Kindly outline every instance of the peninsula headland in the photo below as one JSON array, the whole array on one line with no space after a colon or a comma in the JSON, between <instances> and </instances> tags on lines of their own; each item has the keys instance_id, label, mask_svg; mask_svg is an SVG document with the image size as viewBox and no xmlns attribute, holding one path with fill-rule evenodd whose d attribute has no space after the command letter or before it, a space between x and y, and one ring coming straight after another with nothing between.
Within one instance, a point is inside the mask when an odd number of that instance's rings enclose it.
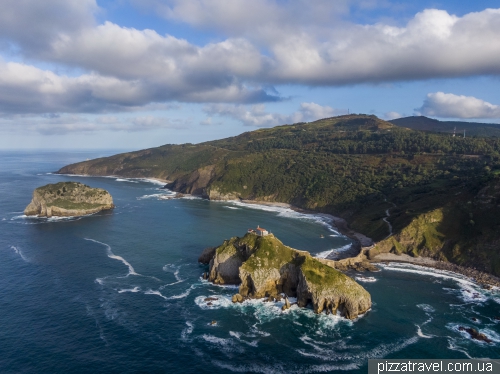
<instances>
[{"instance_id":1,"label":"peninsula headland","mask_svg":"<svg viewBox=\"0 0 500 374\"><path fill-rule=\"evenodd\" d=\"M281 298L283 293L286 297L296 297L298 307L304 307L311 303L315 313L325 312L334 314L338 313L349 319L354 319L368 311L371 306L371 298L369 293L353 279L318 259L311 256L309 252L296 250L285 245L272 234L261 236L249 231L244 237L235 237L225 241L219 247L207 248L198 259L202 263L209 264L209 273L204 275L210 281L216 284L234 284L239 285L239 293L233 296L233 302L241 302L248 298L260 298L267 297L273 300ZM290 304L286 302L283 309L289 308Z\"/></svg>"},{"instance_id":2,"label":"peninsula headland","mask_svg":"<svg viewBox=\"0 0 500 374\"><path fill-rule=\"evenodd\" d=\"M371 255L389 253L431 258L442 263L449 263L500 276L500 143L497 133L498 125L481 125L485 130L468 137L456 137L449 124L420 117L388 122L371 115L352 114L305 123L298 123L253 131L229 138L197 144L168 145L73 164L61 168L57 173L109 176L155 178L171 181L166 186L176 192L195 195L214 200L240 200L270 203L287 203L304 210L330 214L343 219L347 224L344 231L359 232L379 243Z\"/></svg>"}]
</instances>

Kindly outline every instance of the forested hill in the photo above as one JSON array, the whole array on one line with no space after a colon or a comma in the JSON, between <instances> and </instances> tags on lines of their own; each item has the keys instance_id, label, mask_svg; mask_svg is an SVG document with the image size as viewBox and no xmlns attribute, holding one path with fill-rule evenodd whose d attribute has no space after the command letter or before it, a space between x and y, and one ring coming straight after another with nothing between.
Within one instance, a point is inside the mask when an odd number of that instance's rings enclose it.
<instances>
[{"instance_id":1,"label":"forested hill","mask_svg":"<svg viewBox=\"0 0 500 374\"><path fill-rule=\"evenodd\" d=\"M423 116L413 116L409 117L399 118L391 121L391 123L401 127L406 127L415 130L438 132L452 134L456 131L456 136L463 137L465 129L465 136L489 137L493 136L500 137L500 124L467 122L459 121L441 121Z\"/></svg>"},{"instance_id":2,"label":"forested hill","mask_svg":"<svg viewBox=\"0 0 500 374\"><path fill-rule=\"evenodd\" d=\"M424 254L464 265L473 266L500 275L500 254L495 244L500 244L500 192L497 188L500 171L500 138L453 137L449 134L417 131L400 127L369 115L349 115L325 119L310 123L301 123L247 132L235 137L198 144L168 145L74 164L62 168L58 173L97 175L114 175L128 177L153 177L171 180L169 187L179 192L196 194L213 199L249 199L265 201L287 202L302 208L330 213L345 218L352 228L379 241L390 233L384 219L388 208L395 233L401 232L429 212L442 211L441 218L424 221L413 237L404 239L415 244L409 247L395 244L387 250L415 254Z\"/></svg>"}]
</instances>

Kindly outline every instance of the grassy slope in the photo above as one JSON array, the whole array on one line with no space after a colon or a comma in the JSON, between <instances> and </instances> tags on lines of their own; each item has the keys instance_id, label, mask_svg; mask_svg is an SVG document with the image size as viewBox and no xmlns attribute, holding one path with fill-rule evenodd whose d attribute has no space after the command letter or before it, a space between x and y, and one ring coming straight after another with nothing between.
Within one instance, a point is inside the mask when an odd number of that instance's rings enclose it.
<instances>
[{"instance_id":1,"label":"grassy slope","mask_svg":"<svg viewBox=\"0 0 500 374\"><path fill-rule=\"evenodd\" d=\"M104 205L102 204L92 203L80 201L74 201L75 196L81 193L81 190L86 190L83 194L83 198L94 199L109 193L103 189L97 188L92 188L83 184L75 182L60 182L55 184L50 184L37 188L37 191L43 196L44 196L49 207L57 207L70 210L84 210L98 208ZM80 193L76 191L80 189Z\"/></svg>"},{"instance_id":2,"label":"grassy slope","mask_svg":"<svg viewBox=\"0 0 500 374\"><path fill-rule=\"evenodd\" d=\"M287 202L303 208L330 213L345 218L352 228L380 241L388 235L387 224L382 220L386 215L386 209L391 208L390 220L397 234L421 215L444 208L441 231L443 247L434 256L500 274L500 270L489 262L495 252L495 239L500 236L500 227L496 219L469 218L471 213L474 217L500 217L498 205L472 204L466 209L468 201L474 201L481 189L488 185L496 185L500 168L500 140L495 138L453 138L448 134L427 133L398 127L373 116L352 115L321 120L311 123L282 126L245 133L235 137L200 144L170 145L93 160L65 167L59 172L68 173L138 177L156 177L177 181L174 189L184 192L195 177L196 170L213 165L213 171L205 190L216 189L224 193L233 193L245 199ZM408 252L415 254L430 254L424 245ZM475 222L474 228L469 228L471 219ZM491 243L484 247L479 244L484 241ZM493 188L492 193L496 200L497 192Z\"/></svg>"}]
</instances>

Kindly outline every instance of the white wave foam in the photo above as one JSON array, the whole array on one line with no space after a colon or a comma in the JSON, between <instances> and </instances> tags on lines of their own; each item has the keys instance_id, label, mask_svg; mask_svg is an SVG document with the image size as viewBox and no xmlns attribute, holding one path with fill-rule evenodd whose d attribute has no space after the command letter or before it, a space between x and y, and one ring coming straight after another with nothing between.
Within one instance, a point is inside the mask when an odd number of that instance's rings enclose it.
<instances>
[{"instance_id":1,"label":"white wave foam","mask_svg":"<svg viewBox=\"0 0 500 374\"><path fill-rule=\"evenodd\" d=\"M222 338L207 334L204 334L200 337L206 342L216 346L220 349L226 354L239 353L243 353L244 349L236 344L232 339L228 338L229 339Z\"/></svg>"},{"instance_id":2,"label":"white wave foam","mask_svg":"<svg viewBox=\"0 0 500 374\"><path fill-rule=\"evenodd\" d=\"M469 328L469 326L463 324L453 323L449 323L445 325L448 329L459 333L463 337L478 344L482 345L486 345L491 344L475 339L473 339L470 334L466 331L460 331L460 327ZM500 343L500 335L496 332L488 328L480 329L479 328L478 332L483 334L495 343Z\"/></svg>"},{"instance_id":3,"label":"white wave foam","mask_svg":"<svg viewBox=\"0 0 500 374\"><path fill-rule=\"evenodd\" d=\"M193 288L194 287L190 287L184 292L178 295L171 296L166 298L166 300L170 300L181 299L187 297L190 293Z\"/></svg>"},{"instance_id":4,"label":"white wave foam","mask_svg":"<svg viewBox=\"0 0 500 374\"><path fill-rule=\"evenodd\" d=\"M351 243L341 247L321 252L314 255L315 257L319 258L323 258L325 259L330 255L334 253L340 253L351 249L352 245Z\"/></svg>"},{"instance_id":5,"label":"white wave foam","mask_svg":"<svg viewBox=\"0 0 500 374\"><path fill-rule=\"evenodd\" d=\"M74 221L79 220L84 217L88 217L96 214L98 213L91 213L86 215L78 216L60 216L46 217L32 216L20 215L10 218L11 221L22 220L30 221L33 223L40 223L55 222L70 221Z\"/></svg>"},{"instance_id":6,"label":"white wave foam","mask_svg":"<svg viewBox=\"0 0 500 374\"><path fill-rule=\"evenodd\" d=\"M86 240L94 242L102 245L106 247L107 251L107 256L110 258L120 261L125 265L127 266L129 271L128 272L127 276L130 275L134 275L138 276L141 274L136 273L134 269L131 264L122 257L114 254L111 250L111 248L108 244L100 242L96 240L88 238L83 238Z\"/></svg>"},{"instance_id":7,"label":"white wave foam","mask_svg":"<svg viewBox=\"0 0 500 374\"><path fill-rule=\"evenodd\" d=\"M180 197L180 199L189 200L202 200L202 198L197 196L189 195L183 195L184 196Z\"/></svg>"},{"instance_id":8,"label":"white wave foam","mask_svg":"<svg viewBox=\"0 0 500 374\"><path fill-rule=\"evenodd\" d=\"M166 287L181 283L185 281L185 279L181 279L179 275L180 270L180 266L177 266L173 264L167 264L162 267L164 272L171 273L173 274L176 280L175 282L169 283L164 285L160 287L160 289L164 289Z\"/></svg>"},{"instance_id":9,"label":"white wave foam","mask_svg":"<svg viewBox=\"0 0 500 374\"><path fill-rule=\"evenodd\" d=\"M433 335L427 335L423 334L423 333L420 326L419 325L415 325L417 326L417 335L420 337L428 339L434 337Z\"/></svg>"},{"instance_id":10,"label":"white wave foam","mask_svg":"<svg viewBox=\"0 0 500 374\"><path fill-rule=\"evenodd\" d=\"M96 282L101 285L104 285L104 278L96 278L95 281Z\"/></svg>"},{"instance_id":11,"label":"white wave foam","mask_svg":"<svg viewBox=\"0 0 500 374\"><path fill-rule=\"evenodd\" d=\"M416 306L421 309L425 311L426 312L431 313L435 312L435 309L431 306L427 304L417 304Z\"/></svg>"},{"instance_id":12,"label":"white wave foam","mask_svg":"<svg viewBox=\"0 0 500 374\"><path fill-rule=\"evenodd\" d=\"M463 348L456 345L456 341L453 339L449 337L448 338L448 349L455 351L461 352L462 353L467 357L472 360L472 356L464 349Z\"/></svg>"},{"instance_id":13,"label":"white wave foam","mask_svg":"<svg viewBox=\"0 0 500 374\"><path fill-rule=\"evenodd\" d=\"M137 183L139 182L131 179L118 178L114 180L118 182L124 182Z\"/></svg>"},{"instance_id":14,"label":"white wave foam","mask_svg":"<svg viewBox=\"0 0 500 374\"><path fill-rule=\"evenodd\" d=\"M339 371L346 371L358 369L360 366L356 364L347 364L343 365L335 364L325 364L305 366L306 365L301 365L300 369L296 370L290 368L286 368L281 364L270 365L268 364L255 364L257 363L242 365L234 365L227 361L223 361L213 360L212 363L217 366L223 369L238 373L252 373L275 374L281 374L285 373L290 374L298 374L321 373L319 372L327 373L331 373Z\"/></svg>"},{"instance_id":15,"label":"white wave foam","mask_svg":"<svg viewBox=\"0 0 500 374\"><path fill-rule=\"evenodd\" d=\"M352 352L343 352L338 350L338 342L334 342L330 344L325 343L325 347L323 347L314 342L314 340L306 336L301 338L301 340L313 348L313 352L302 349L296 349L297 352L302 355L308 357L313 357L320 360L327 361L350 361L356 365L364 365L368 359L372 359L375 358L380 359L399 351L412 344L416 343L420 337L416 336L403 340L399 340L393 343L385 344L380 345L368 350L364 347L343 347L348 349ZM359 350L359 352L353 351L353 349Z\"/></svg>"},{"instance_id":16,"label":"white wave foam","mask_svg":"<svg viewBox=\"0 0 500 374\"><path fill-rule=\"evenodd\" d=\"M355 279L360 282L368 282L366 283L376 282L377 280L376 278L372 277L356 276Z\"/></svg>"},{"instance_id":17,"label":"white wave foam","mask_svg":"<svg viewBox=\"0 0 500 374\"><path fill-rule=\"evenodd\" d=\"M10 248L17 254L21 257L22 260L29 263L29 261L27 257L24 254L20 248L15 246L11 246Z\"/></svg>"},{"instance_id":18,"label":"white wave foam","mask_svg":"<svg viewBox=\"0 0 500 374\"><path fill-rule=\"evenodd\" d=\"M166 197L170 197L174 195L176 195L166 192L161 192L163 193L159 193L153 194L145 195L138 197L137 196L137 200L149 199L152 198L161 199L165 199Z\"/></svg>"},{"instance_id":19,"label":"white wave foam","mask_svg":"<svg viewBox=\"0 0 500 374\"><path fill-rule=\"evenodd\" d=\"M127 292L136 293L140 291L140 287L137 286L131 289L122 289L118 290L118 293L125 293Z\"/></svg>"},{"instance_id":20,"label":"white wave foam","mask_svg":"<svg viewBox=\"0 0 500 374\"><path fill-rule=\"evenodd\" d=\"M242 208L227 206L222 206L225 208L235 210L239 210Z\"/></svg>"},{"instance_id":21,"label":"white wave foam","mask_svg":"<svg viewBox=\"0 0 500 374\"><path fill-rule=\"evenodd\" d=\"M188 321L185 322L187 326L181 333L181 339L185 341L189 338L187 337L192 334L194 327L192 323Z\"/></svg>"},{"instance_id":22,"label":"white wave foam","mask_svg":"<svg viewBox=\"0 0 500 374\"><path fill-rule=\"evenodd\" d=\"M239 332L229 331L229 334L235 338L239 341L243 343L253 347L257 347L258 345L259 340L245 341L247 340L242 339L242 336L246 337L248 336Z\"/></svg>"},{"instance_id":23,"label":"white wave foam","mask_svg":"<svg viewBox=\"0 0 500 374\"><path fill-rule=\"evenodd\" d=\"M135 180L150 183L157 185L165 186L168 183L160 181L155 179L147 178L134 178Z\"/></svg>"},{"instance_id":24,"label":"white wave foam","mask_svg":"<svg viewBox=\"0 0 500 374\"><path fill-rule=\"evenodd\" d=\"M154 179L148 178L129 178L110 175L111 176L97 176L93 175L71 174L64 174L62 175L68 176L86 178L109 178L114 179L117 181L129 181L137 183L137 181L140 181L154 184L163 186L167 183ZM47 175L51 175L54 173L47 173Z\"/></svg>"},{"instance_id":25,"label":"white wave foam","mask_svg":"<svg viewBox=\"0 0 500 374\"><path fill-rule=\"evenodd\" d=\"M308 221L312 221L328 227L330 231L337 235L340 235L336 229L332 226L332 222L331 218L327 215L319 213L315 214L310 214L298 212L288 207L274 206L256 204L246 203L239 201L226 201L223 203L230 203L230 204L251 209L260 210L277 213L278 216L288 218L304 220Z\"/></svg>"},{"instance_id":26,"label":"white wave foam","mask_svg":"<svg viewBox=\"0 0 500 374\"><path fill-rule=\"evenodd\" d=\"M413 264L397 263L391 263L389 264L379 264L384 270L397 271L429 276L453 281L457 283L460 288L458 290L448 289L452 292L459 292L459 297L464 301L468 303L482 303L488 300L491 295L488 291L484 290L470 279L462 275L445 270L431 269L421 266Z\"/></svg>"},{"instance_id":27,"label":"white wave foam","mask_svg":"<svg viewBox=\"0 0 500 374\"><path fill-rule=\"evenodd\" d=\"M149 295L156 295L161 297L166 300L168 300L168 298L161 294L159 291L148 289L148 290L144 292L144 294Z\"/></svg>"}]
</instances>

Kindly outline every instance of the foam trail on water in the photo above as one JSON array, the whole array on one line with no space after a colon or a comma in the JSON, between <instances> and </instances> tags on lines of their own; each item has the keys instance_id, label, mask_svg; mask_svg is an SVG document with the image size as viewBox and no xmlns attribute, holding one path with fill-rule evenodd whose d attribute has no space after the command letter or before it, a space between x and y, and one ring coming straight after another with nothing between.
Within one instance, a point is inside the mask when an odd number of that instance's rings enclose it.
<instances>
[{"instance_id":1,"label":"foam trail on water","mask_svg":"<svg viewBox=\"0 0 500 374\"><path fill-rule=\"evenodd\" d=\"M444 270L433 269L431 270L425 267L413 264L393 263L388 265L384 264L379 264L379 266L386 270L405 272L445 279L454 281L460 286L460 293L459 297L466 302L481 303L495 296L496 290L492 292L483 290L469 278L459 274ZM447 289L451 292L455 292L458 290L451 289Z\"/></svg>"},{"instance_id":2,"label":"foam trail on water","mask_svg":"<svg viewBox=\"0 0 500 374\"><path fill-rule=\"evenodd\" d=\"M124 289L118 290L118 293L124 293L128 292L135 293L140 291L140 287L137 286L131 289Z\"/></svg>"},{"instance_id":3,"label":"foam trail on water","mask_svg":"<svg viewBox=\"0 0 500 374\"><path fill-rule=\"evenodd\" d=\"M434 337L431 335L427 335L423 334L423 333L420 326L419 325L415 325L417 326L417 334L419 337L426 338L428 339Z\"/></svg>"},{"instance_id":4,"label":"foam trail on water","mask_svg":"<svg viewBox=\"0 0 500 374\"><path fill-rule=\"evenodd\" d=\"M348 244L341 247L337 248L336 248L318 253L314 255L315 257L320 258L326 259L330 254L335 253L343 252L348 250L351 249L352 244Z\"/></svg>"},{"instance_id":5,"label":"foam trail on water","mask_svg":"<svg viewBox=\"0 0 500 374\"><path fill-rule=\"evenodd\" d=\"M28 262L30 261L25 257L25 256L21 250L20 248L13 246L11 246L11 249L13 249L15 253L19 255L22 259L23 261Z\"/></svg>"},{"instance_id":6,"label":"foam trail on water","mask_svg":"<svg viewBox=\"0 0 500 374\"><path fill-rule=\"evenodd\" d=\"M129 271L127 275L141 275L137 273L136 273L134 269L131 264L122 257L114 254L111 250L111 248L108 244L100 242L96 240L88 238L83 238L86 240L94 242L102 245L106 247L108 257L122 262L122 263L128 267Z\"/></svg>"},{"instance_id":7,"label":"foam trail on water","mask_svg":"<svg viewBox=\"0 0 500 374\"><path fill-rule=\"evenodd\" d=\"M149 295L156 295L161 297L166 300L168 300L168 298L163 295L158 291L155 291L150 289L146 291L145 290L144 294Z\"/></svg>"},{"instance_id":8,"label":"foam trail on water","mask_svg":"<svg viewBox=\"0 0 500 374\"><path fill-rule=\"evenodd\" d=\"M372 277L356 276L355 279L360 282L365 282L369 283L376 282L377 280L376 278Z\"/></svg>"},{"instance_id":9,"label":"foam trail on water","mask_svg":"<svg viewBox=\"0 0 500 374\"><path fill-rule=\"evenodd\" d=\"M169 283L164 285L160 287L160 290L166 287L181 283L185 281L185 279L181 279L179 275L180 269L180 267L178 267L172 264L167 264L163 266L163 271L170 273L173 271L173 274L176 280L175 282Z\"/></svg>"},{"instance_id":10,"label":"foam trail on water","mask_svg":"<svg viewBox=\"0 0 500 374\"><path fill-rule=\"evenodd\" d=\"M224 201L224 203L230 203L230 204L251 209L260 210L277 213L278 216L282 217L312 221L321 224L325 226L332 232L337 235L340 235L337 230L333 227L331 223L332 221L331 217L325 214L317 213L319 214L310 214L298 212L294 210L289 207L284 206L266 205L246 203L238 201Z\"/></svg>"},{"instance_id":11,"label":"foam trail on water","mask_svg":"<svg viewBox=\"0 0 500 374\"><path fill-rule=\"evenodd\" d=\"M121 178L117 178L115 181L119 182L123 182L138 183L138 182L134 180Z\"/></svg>"}]
</instances>

